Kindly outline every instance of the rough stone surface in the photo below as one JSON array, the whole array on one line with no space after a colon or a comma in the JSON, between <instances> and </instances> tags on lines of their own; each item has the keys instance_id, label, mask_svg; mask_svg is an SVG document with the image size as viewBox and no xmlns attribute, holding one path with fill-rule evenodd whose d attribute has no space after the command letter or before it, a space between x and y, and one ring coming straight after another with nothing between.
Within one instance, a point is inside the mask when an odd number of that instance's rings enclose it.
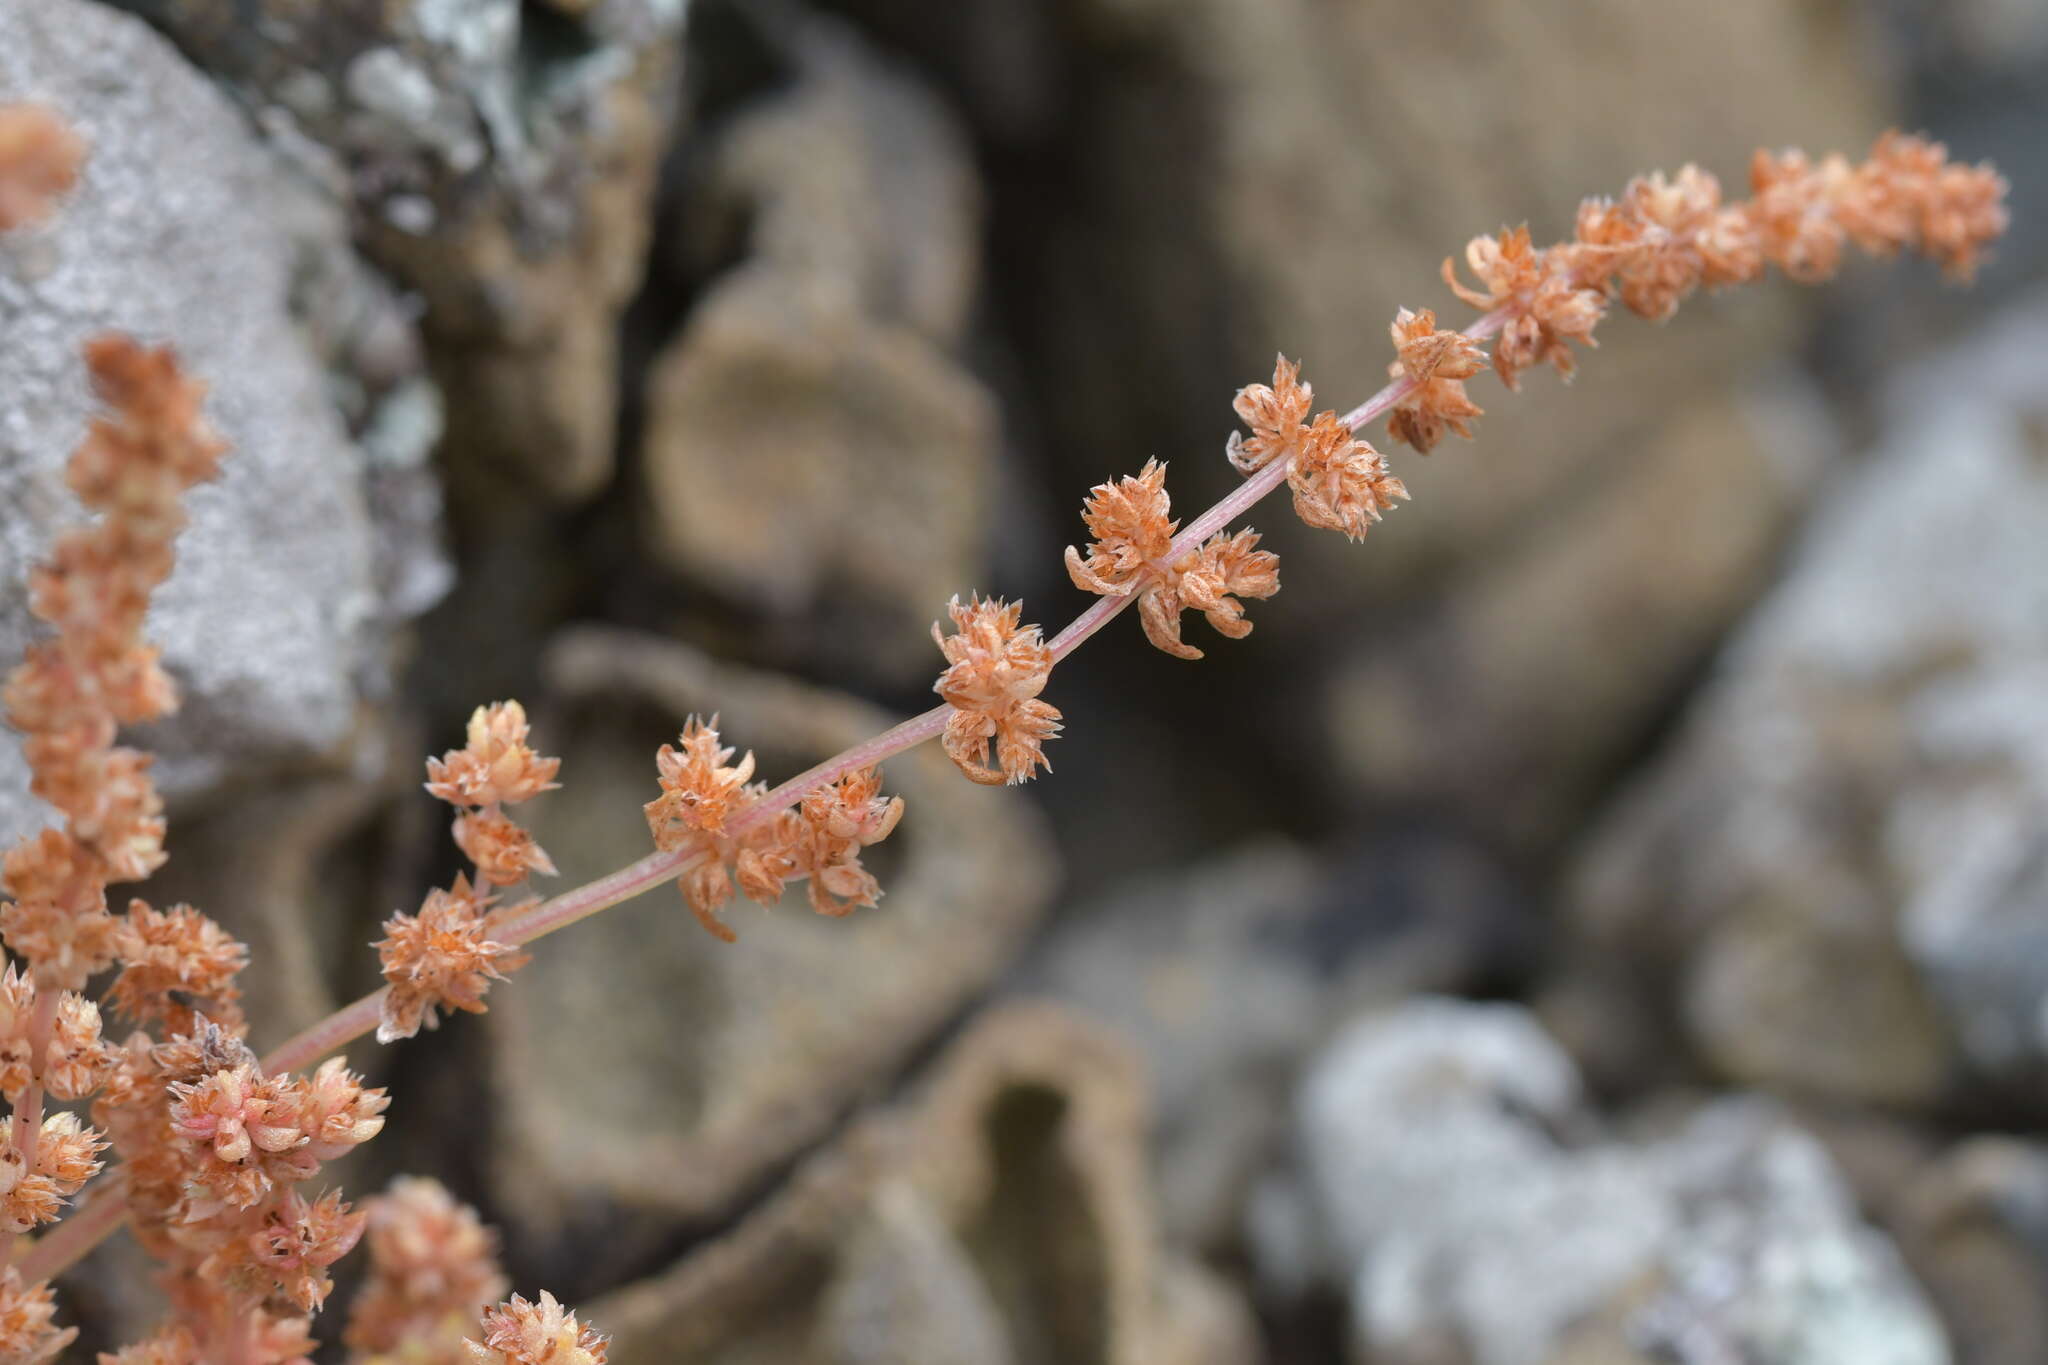
<instances>
[{"instance_id":1,"label":"rough stone surface","mask_svg":"<svg viewBox=\"0 0 2048 1365\"><path fill-rule=\"evenodd\" d=\"M90 409L78 351L84 338L112 327L175 346L189 370L210 384L208 414L234 448L219 483L196 490L176 572L158 595L148 628L185 694L181 714L148 736L171 794L327 756L349 737L362 691L381 687L385 628L438 596L446 574L429 541L438 503L420 464L439 424L408 328L388 293L353 262L344 214L264 153L235 108L140 21L83 0L7 0L0 4L0 98L49 102L80 128L92 147L83 182L51 226L0 245L0 386L9 397L0 421L0 663L18 658L31 629L22 585L58 530L80 515L60 476ZM0 842L40 823L12 735L0 736ZM351 371L345 393L329 383L324 364Z\"/></svg>"},{"instance_id":2,"label":"rough stone surface","mask_svg":"<svg viewBox=\"0 0 2048 1365\"><path fill-rule=\"evenodd\" d=\"M1306 1201L1324 1218L1326 1271L1349 1288L1353 1337L1361 1360L1523 1365L1735 1359L1754 1365L1946 1365L1945 1337L1887 1239L1863 1224L1821 1147L1763 1101L1739 1098L1710 1103L1670 1135L1624 1145L1594 1135L1573 1064L1522 1009L1422 999L1354 1022L1327 1049L1302 1083L1297 1110Z\"/></svg>"},{"instance_id":3,"label":"rough stone surface","mask_svg":"<svg viewBox=\"0 0 2048 1365\"><path fill-rule=\"evenodd\" d=\"M716 132L696 213L708 220L746 223L745 259L716 278L649 373L644 454L650 551L663 563L728 600L784 617L818 609L843 622L851 610L874 621L827 666L901 678L930 664L926 627L945 601L981 580L998 448L996 403L957 356L980 261L978 195L966 141L936 97L837 23L805 19L787 37L790 81Z\"/></svg>"},{"instance_id":4,"label":"rough stone surface","mask_svg":"<svg viewBox=\"0 0 2048 1365\"><path fill-rule=\"evenodd\" d=\"M1391 803L1426 800L1463 812L1514 847L1551 847L1582 822L1588 803L1724 631L1769 583L1781 537L1807 501L1838 442L1812 396L1787 387L1770 397L1705 396L1639 433L1626 464L1591 481L1559 519L1543 518L1518 545L1473 567L1451 592L1414 612L1390 640L1376 631L1351 651L1329 686L1331 725L1340 761L1360 785ZM1640 343L1658 348L1675 338L1658 335Z\"/></svg>"},{"instance_id":5,"label":"rough stone surface","mask_svg":"<svg viewBox=\"0 0 2048 1365\"><path fill-rule=\"evenodd\" d=\"M2048 1053L2048 717L2048 410L2031 357L2048 341L2048 302L2038 298L1884 387L1883 439L1812 524L1779 587L1744 628L1667 754L1593 839L1571 897L1580 972L1559 994L1574 1043L1621 1074L1647 1060L1626 1055L1632 1019L1669 997L1681 1005L1673 1023L1725 1075L1843 1098L1924 1104L1972 1084L2037 1092ZM1630 953L1635 987L1600 971Z\"/></svg>"},{"instance_id":6,"label":"rough stone surface","mask_svg":"<svg viewBox=\"0 0 2048 1365\"><path fill-rule=\"evenodd\" d=\"M2048 1339L2048 1303L2043 1303L2042 1286L2048 1282L2048 1147L1999 1136L1977 1136L1959 1143L1893 1193L1892 1219L1903 1250L1942 1311L1964 1365L2024 1365L2038 1356L2041 1342Z\"/></svg>"},{"instance_id":7,"label":"rough stone surface","mask_svg":"<svg viewBox=\"0 0 2048 1365\"><path fill-rule=\"evenodd\" d=\"M310 7L293 0L127 0L237 94L277 144L356 201L368 250L426 298L438 373L451 393L451 446L456 456L565 500L586 496L605 482L611 469L615 421L617 320L643 269L654 179L673 102L675 40L688 0L606 0L572 14L506 0L344 0Z\"/></svg>"},{"instance_id":8,"label":"rough stone surface","mask_svg":"<svg viewBox=\"0 0 2048 1365\"><path fill-rule=\"evenodd\" d=\"M508 1204L552 1246L594 1236L590 1265L662 1245L676 1221L711 1218L820 1139L863 1092L889 1078L909 1053L1000 969L1045 906L1054 856L1029 808L1004 791L962 791L962 779L933 745L887 762L884 789L904 796L908 812L898 832L867 857L886 890L881 904L838 920L812 914L799 887L772 913L741 899L728 909L739 943L712 940L670 888L558 937L491 1006L506 1130L494 1149ZM534 828L572 885L643 856L650 849L643 821L618 819L657 792L649 737L679 731L687 714L719 712L726 741L758 750L761 773L779 778L885 728L892 719L844 695L729 666L656 638L593 628L559 638L547 660L556 706L536 725L553 738L578 799L537 802Z\"/></svg>"},{"instance_id":9,"label":"rough stone surface","mask_svg":"<svg viewBox=\"0 0 2048 1365\"><path fill-rule=\"evenodd\" d=\"M1235 1294L1161 1241L1146 1174L1142 1077L1127 1049L1086 1018L1040 1002L1012 1002L980 1016L941 1055L911 1097L864 1115L796 1172L740 1226L697 1249L670 1268L591 1304L590 1316L613 1332L613 1365L865 1365L869 1362L1069 1362L1073 1365L1247 1365L1257 1357L1248 1312Z\"/></svg>"},{"instance_id":10,"label":"rough stone surface","mask_svg":"<svg viewBox=\"0 0 2048 1365\"><path fill-rule=\"evenodd\" d=\"M1135 880L1071 909L1009 982L1015 989L1061 998L1120 1030L1145 1060L1154 1119L1155 1168L1162 1222L1173 1240L1227 1255L1238 1245L1243 1200L1285 1136L1286 1102L1298 1068L1335 1025L1359 1008L1420 990L1445 991L1471 984L1513 936L1502 889L1473 874L1474 851L1410 838L1388 839L1334 876L1302 849L1275 842L1237 848L1197 865Z\"/></svg>"}]
</instances>

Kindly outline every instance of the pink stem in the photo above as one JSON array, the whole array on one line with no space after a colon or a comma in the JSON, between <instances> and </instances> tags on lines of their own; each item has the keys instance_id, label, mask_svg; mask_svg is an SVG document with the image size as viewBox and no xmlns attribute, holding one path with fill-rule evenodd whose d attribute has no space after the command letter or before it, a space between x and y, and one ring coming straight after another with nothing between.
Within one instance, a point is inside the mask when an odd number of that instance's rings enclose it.
<instances>
[{"instance_id":1,"label":"pink stem","mask_svg":"<svg viewBox=\"0 0 2048 1365\"><path fill-rule=\"evenodd\" d=\"M502 941L524 945L679 877L708 853L700 848L652 853L630 865L543 902L499 927ZM725 827L729 835L740 834L853 771L905 752L942 733L953 707L942 703L794 776L735 813ZM24 1272L47 1278L76 1262L124 1219L118 1169L102 1181L93 1198L33 1247L23 1263ZM376 1028L386 990L379 988L285 1041L262 1060L269 1074L301 1070ZM1286 477L1288 461L1282 458L1265 466L1178 533L1165 559L1172 562L1233 521L1274 490ZM1099 598L1048 643L1055 661L1061 661L1136 600L1142 579L1124 594ZM1341 419L1354 431L1390 410L1416 386L1411 379L1393 381ZM1512 311L1504 307L1482 316L1465 333L1477 341L1497 333Z\"/></svg>"}]
</instances>

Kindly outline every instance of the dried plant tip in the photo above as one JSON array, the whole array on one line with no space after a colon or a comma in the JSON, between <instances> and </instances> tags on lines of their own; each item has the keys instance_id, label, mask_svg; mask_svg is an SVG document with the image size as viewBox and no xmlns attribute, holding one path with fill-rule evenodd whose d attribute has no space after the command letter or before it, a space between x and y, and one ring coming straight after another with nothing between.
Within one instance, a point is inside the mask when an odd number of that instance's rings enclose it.
<instances>
[{"instance_id":1,"label":"dried plant tip","mask_svg":"<svg viewBox=\"0 0 2048 1365\"><path fill-rule=\"evenodd\" d=\"M716 715L708 724L691 715L679 737L679 748L663 744L656 756L662 795L643 807L657 847L665 851L679 850L700 834L716 834L722 827L755 768L755 759L750 751L736 765L726 765L736 750L720 743Z\"/></svg>"},{"instance_id":2,"label":"dried plant tip","mask_svg":"<svg viewBox=\"0 0 2048 1365\"><path fill-rule=\"evenodd\" d=\"M37 1365L56 1358L77 1336L77 1328L57 1329L54 1324L55 1304L51 1287L45 1282L24 1283L18 1270L10 1267L0 1273L0 1359L12 1365Z\"/></svg>"},{"instance_id":3,"label":"dried plant tip","mask_svg":"<svg viewBox=\"0 0 2048 1365\"><path fill-rule=\"evenodd\" d=\"M85 358L95 393L108 410L94 422L85 441L67 467L67 483L84 504L98 511L147 519L150 529L174 530L166 520L178 494L197 484L214 479L227 448L201 414L207 384L186 375L172 347L147 347L126 334L108 333L86 343Z\"/></svg>"},{"instance_id":4,"label":"dried plant tip","mask_svg":"<svg viewBox=\"0 0 2048 1365\"><path fill-rule=\"evenodd\" d=\"M501 980L530 959L516 946L491 940L486 912L490 902L459 875L451 889L430 891L417 915L395 914L384 926L386 937L376 943L389 989L383 1001L377 1038L384 1043L415 1035L421 1027L436 1027L440 1008L485 1013L483 998L492 980Z\"/></svg>"},{"instance_id":5,"label":"dried plant tip","mask_svg":"<svg viewBox=\"0 0 2048 1365\"><path fill-rule=\"evenodd\" d=\"M545 1290L536 1304L516 1295L507 1302L482 1314L482 1340L464 1339L471 1365L606 1365L608 1338L582 1324Z\"/></svg>"},{"instance_id":6,"label":"dried plant tip","mask_svg":"<svg viewBox=\"0 0 2048 1365\"><path fill-rule=\"evenodd\" d=\"M1083 505L1083 521L1094 538L1085 557L1070 545L1064 557L1072 582L1084 591L1110 596L1126 592L1137 578L1169 551L1177 524L1166 516L1171 502L1164 488L1166 465L1149 459L1140 474L1093 487Z\"/></svg>"},{"instance_id":7,"label":"dried plant tip","mask_svg":"<svg viewBox=\"0 0 2048 1365\"><path fill-rule=\"evenodd\" d=\"M85 144L56 113L40 105L22 103L0 105L0 234L45 220L76 183L85 159Z\"/></svg>"},{"instance_id":8,"label":"dried plant tip","mask_svg":"<svg viewBox=\"0 0 2048 1365\"><path fill-rule=\"evenodd\" d=\"M976 597L964 606L956 596L947 605L957 631L948 637L935 622L932 634L949 664L933 687L954 709L943 735L944 750L964 775L984 786L1028 781L1040 766L1050 770L1042 745L1060 732L1060 711L1037 698L1048 680L1053 660L1037 625L1021 625L1021 604ZM987 760L991 744L996 752L994 765Z\"/></svg>"},{"instance_id":9,"label":"dried plant tip","mask_svg":"<svg viewBox=\"0 0 2048 1365\"><path fill-rule=\"evenodd\" d=\"M520 803L559 785L552 780L560 769L560 759L540 756L527 743L529 727L524 707L515 700L477 707L468 723L465 749L448 751L441 759L427 759L427 790L437 798L459 806L478 807Z\"/></svg>"},{"instance_id":10,"label":"dried plant tip","mask_svg":"<svg viewBox=\"0 0 2048 1365\"><path fill-rule=\"evenodd\" d=\"M1464 381L1480 372L1487 362L1483 350L1461 331L1437 329L1433 310L1412 311L1402 308L1391 327L1398 358L1389 366L1390 378L1413 380L1414 388L1398 401L1388 420L1388 434L1426 454L1450 431L1470 440L1470 421L1484 412L1467 394Z\"/></svg>"},{"instance_id":11,"label":"dried plant tip","mask_svg":"<svg viewBox=\"0 0 2048 1365\"><path fill-rule=\"evenodd\" d=\"M405 1350L419 1354L423 1362L457 1359L464 1336L486 1306L499 1299L508 1287L497 1261L496 1239L470 1207L460 1204L441 1184L428 1178L402 1177L367 1204L368 1281L352 1302L344 1341L357 1352L378 1353Z\"/></svg>"}]
</instances>

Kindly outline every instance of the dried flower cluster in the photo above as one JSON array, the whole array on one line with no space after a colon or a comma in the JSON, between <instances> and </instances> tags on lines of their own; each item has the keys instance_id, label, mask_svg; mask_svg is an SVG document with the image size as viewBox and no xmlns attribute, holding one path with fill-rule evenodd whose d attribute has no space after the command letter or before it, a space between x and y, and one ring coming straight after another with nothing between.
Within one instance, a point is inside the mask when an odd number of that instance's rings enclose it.
<instances>
[{"instance_id":1,"label":"dried flower cluster","mask_svg":"<svg viewBox=\"0 0 2048 1365\"><path fill-rule=\"evenodd\" d=\"M352 1303L345 1337L355 1365L459 1365L468 1359L463 1340L486 1306L502 1297L508 1285L496 1259L496 1239L469 1207L459 1204L443 1186L429 1178L404 1177L395 1181L388 1192L368 1201L366 1243L370 1265L368 1281Z\"/></svg>"},{"instance_id":2,"label":"dried flower cluster","mask_svg":"<svg viewBox=\"0 0 2048 1365\"><path fill-rule=\"evenodd\" d=\"M431 889L416 914L396 913L384 926L386 937L376 943L387 984L377 1032L380 1043L413 1036L423 1027L436 1027L441 1009L484 1013L483 997L492 980L501 980L531 959L515 946L492 938L498 927L531 903L500 906L486 888L517 886L535 872L553 876L556 868L546 853L503 809L555 788L561 760L538 755L528 744L529 725L521 703L509 701L477 708L468 721L465 747L427 761L427 791L459 809L452 829L456 844L476 866L475 882L459 873L449 889Z\"/></svg>"},{"instance_id":3,"label":"dried flower cluster","mask_svg":"<svg viewBox=\"0 0 2048 1365\"><path fill-rule=\"evenodd\" d=\"M956 596L947 605L957 631L946 637L934 622L933 635L949 665L933 687L952 709L943 736L944 750L965 775L984 786L1028 781L1040 766L1050 769L1042 745L1061 730L1061 712L1039 698L1054 661L1037 625L1021 625L1021 604L976 598L964 606ZM992 747L996 763L987 762Z\"/></svg>"},{"instance_id":4,"label":"dried flower cluster","mask_svg":"<svg viewBox=\"0 0 2048 1365\"><path fill-rule=\"evenodd\" d=\"M2005 226L2004 183L1990 168L1952 165L1940 144L1887 132L1859 165L1834 155L1814 164L1799 152L1755 154L1751 201L1725 204L1715 177L1689 165L1670 180L1659 174L1633 180L1619 200L1590 199L1581 206L1573 240L1538 249L1525 225L1472 240L1465 255L1479 288L1462 285L1446 260L1443 275L1459 298L1487 314L1469 333L1439 327L1433 311L1401 309L1390 329L1396 352L1389 389L1347 418L1328 410L1310 418L1313 393L1294 362L1278 358L1272 382L1241 388L1233 406L1250 433L1232 433L1225 452L1244 476L1283 471L1301 519L1360 539L1407 490L1356 428L1385 412L1390 436L1427 453L1449 433L1467 437L1481 411L1465 387L1487 364L1479 340L1498 333L1492 364L1510 390L1530 365L1548 362L1569 378L1573 344L1589 345L1612 297L1651 320L1664 320L1695 288L1753 281L1770 262L1802 282L1826 278L1839 266L1845 241L1882 256L1915 247L1964 279ZM1100 595L1136 595L1145 632L1155 646L1178 657L1200 657L1179 638L1178 613L1194 605L1226 636L1247 632L1236 597L1266 596L1277 589L1277 562L1248 531L1227 542L1219 532L1195 551L1176 545L1161 464L1149 461L1141 474L1093 488L1081 514L1094 539L1085 555L1069 546L1065 561L1075 585Z\"/></svg>"},{"instance_id":5,"label":"dried flower cluster","mask_svg":"<svg viewBox=\"0 0 2048 1365\"><path fill-rule=\"evenodd\" d=\"M177 1320L139 1350L203 1360L228 1331L275 1344L280 1354L237 1354L248 1361L292 1359L330 1285L325 1269L355 1243L362 1221L335 1192L308 1198L298 1187L381 1128L385 1100L333 1059L310 1078L264 1074L245 1043L236 976L247 961L243 945L189 905L158 911L137 898L119 919L107 910L106 886L145 877L164 861L164 825L144 754L115 745L117 726L165 715L177 694L140 632L151 591L169 575L185 489L213 475L224 448L199 415L204 388L182 374L171 352L108 336L88 344L85 363L105 408L68 466L68 483L99 521L61 536L32 581L32 608L56 633L33 647L5 685L9 721L24 732L36 791L66 819L6 854L0 933L14 958L0 975L0 1086L14 1112L0 1127L0 1236L10 1249L17 1235L50 1223L95 1173L109 1145L125 1159L127 1210L139 1238L160 1261ZM42 1287L12 1278L0 1322L0 1359L33 1359L59 1351L69 1335L53 1327ZM117 1048L103 1040L101 1006L80 993L89 975L118 966L102 1002L138 1030ZM92 1101L90 1126L73 1111L44 1114L45 1101Z\"/></svg>"},{"instance_id":6,"label":"dried flower cluster","mask_svg":"<svg viewBox=\"0 0 2048 1365\"><path fill-rule=\"evenodd\" d=\"M1094 538L1085 557L1073 545L1066 548L1065 561L1071 580L1082 590L1112 597L1137 592L1141 622L1148 639L1163 651L1189 660L1203 658L1202 651L1182 641L1180 617L1188 609L1201 610L1212 627L1229 638L1241 638L1251 632L1240 597L1267 598L1278 591L1277 555L1255 549L1260 537L1249 529L1231 537L1219 532L1197 549L1177 555L1172 554L1176 522L1166 517L1171 503L1164 487L1165 464L1149 460L1138 476L1095 486L1084 504L1083 519Z\"/></svg>"},{"instance_id":7,"label":"dried flower cluster","mask_svg":"<svg viewBox=\"0 0 2048 1365\"><path fill-rule=\"evenodd\" d=\"M51 110L32 104L0 104L0 233L32 226L48 218L58 203L75 185L85 160L85 145L76 133Z\"/></svg>"},{"instance_id":8,"label":"dried flower cluster","mask_svg":"<svg viewBox=\"0 0 2048 1365\"><path fill-rule=\"evenodd\" d=\"M747 783L756 766L751 752L729 765L736 750L720 743L716 717L709 723L692 716L679 736L679 747L663 745L656 755L661 795L643 807L656 846L664 851L701 850L704 856L681 877L684 898L701 924L721 941L734 942L735 934L718 913L731 897L734 884L751 900L768 907L779 902L789 881L807 878L809 903L818 914L837 917L877 901L882 889L861 863L860 851L888 837L903 813L903 799L882 797L880 770L867 765L853 770L803 797L793 809L781 809L729 833L728 824L743 808L755 805L766 795L766 785Z\"/></svg>"},{"instance_id":9,"label":"dried flower cluster","mask_svg":"<svg viewBox=\"0 0 2048 1365\"><path fill-rule=\"evenodd\" d=\"M506 1303L483 1314L483 1341L465 1341L469 1360L475 1365L606 1365L607 1337L579 1323L575 1315L543 1290L539 1303L532 1303L516 1295Z\"/></svg>"},{"instance_id":10,"label":"dried flower cluster","mask_svg":"<svg viewBox=\"0 0 2048 1365\"><path fill-rule=\"evenodd\" d=\"M115 745L117 727L166 714L176 691L139 634L150 593L170 571L184 490L212 475L223 448L200 419L201 392L170 356L116 336L91 343L86 362L106 412L69 464L69 485L100 520L62 537L31 583L33 611L56 629L10 676L0 699L25 738L36 790L64 819L8 852L0 869L0 935L14 958L0 973L0 1090L13 1110L0 1124L0 1362L53 1359L76 1335L57 1326L48 1284L13 1257L17 1237L55 1221L112 1149L123 1159L120 1185L93 1201L81 1223L117 1203L161 1269L173 1314L160 1331L101 1365L304 1365L315 1348L309 1322L331 1291L330 1267L368 1232L374 1264L346 1335L358 1365L603 1365L607 1343L548 1294L481 1309L506 1288L482 1224L432 1182L402 1182L365 1212L310 1184L324 1167L380 1131L387 1099L331 1057L309 1076L264 1067L246 1042L238 979L246 948L192 906L107 908L107 886L148 876L164 859L164 825L144 754ZM1633 181L1619 201L1587 200L1570 241L1537 249L1525 227L1474 240L1465 254L1477 287L1445 279L1485 315L1463 332L1404 308L1393 322L1392 384L1351 414L1312 413L1313 390L1283 356L1271 381L1240 390L1227 457L1248 483L1178 535L1160 462L1092 489L1082 509L1091 543L1065 553L1071 580L1101 600L1052 642L1003 600L950 601L954 633L932 632L947 665L934 687L945 704L773 791L696 717L655 757L660 794L644 808L659 855L550 901L498 906L498 895L555 866L507 810L553 787L560 762L535 753L516 701L477 709L463 748L427 762L427 790L457 808L452 837L476 868L389 921L379 947L388 986L282 1048L296 1067L374 1026L384 1042L435 1024L442 1009L480 1012L488 985L525 962L524 941L671 876L706 929L732 939L719 913L734 891L771 905L798 879L818 913L841 916L881 895L861 855L896 828L904 802L882 794L878 759L935 736L967 777L991 786L1034 777L1062 718L1041 696L1055 662L1128 604L1157 648L1192 660L1180 618L1192 608L1229 639L1250 633L1243 603L1278 591L1277 557L1228 522L1284 480L1304 521L1361 538L1407 491L1357 429L1386 414L1392 436L1425 452L1482 414L1464 387L1487 363L1479 342L1498 335L1492 365L1509 387L1538 362L1567 374L1612 300L1660 321L1697 287L1745 282L1773 263L1797 280L1826 278L1850 243L1880 255L1915 247L1964 279L2005 224L2004 183L1988 168L1951 165L1939 144L1888 133L1864 163L1757 153L1749 202L1724 204L1714 178L1694 168ZM0 229L42 216L77 175L80 143L41 112L0 107ZM117 1046L102 1036L102 1004L136 1029ZM118 967L100 1002L82 994L89 976ZM44 1107L91 1101L90 1119Z\"/></svg>"}]
</instances>

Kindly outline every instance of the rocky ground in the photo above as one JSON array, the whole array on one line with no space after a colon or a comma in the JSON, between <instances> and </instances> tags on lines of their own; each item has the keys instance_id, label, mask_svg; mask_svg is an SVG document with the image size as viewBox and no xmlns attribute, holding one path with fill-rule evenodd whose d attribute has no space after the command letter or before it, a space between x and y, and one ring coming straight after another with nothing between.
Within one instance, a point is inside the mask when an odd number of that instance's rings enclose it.
<instances>
[{"instance_id":1,"label":"rocky ground","mask_svg":"<svg viewBox=\"0 0 2048 1365\"><path fill-rule=\"evenodd\" d=\"M1665 328L1616 319L1574 383L1478 384L1480 439L1398 467L1415 497L1360 547L1260 512L1285 572L1252 637L1185 666L1117 628L1059 670L1056 773L1027 790L967 790L935 751L889 765L910 814L880 863L888 899L848 921L746 913L723 948L664 893L553 938L483 1018L357 1061L398 1098L352 1189L401 1169L440 1175L502 1227L516 1285L553 1288L615 1334L613 1361L1211 1365L2031 1365L2048 1336L2048 295L2041 147L2048 25L2026 5L1735 0L1712 6L1405 6L1301 0L339 0L0 0L0 96L54 103L92 143L89 175L54 225L0 245L0 663L26 639L25 571L67 513L59 466L86 409L75 346L108 325L177 344L235 448L151 621L187 705L152 736L176 804L162 899L192 898L252 942L256 1033L276 1039L373 981L375 924L452 866L416 768L478 702L517 694L565 771L535 824L571 884L643 854L653 747L702 711L779 777L929 702L929 623L953 593L1000 591L1055 625L1083 606L1058 566L1086 486L1160 456L1189 508L1227 490L1228 398L1284 348L1340 407L1378 387L1397 305L1454 309L1436 263L1503 219L1562 234L1580 197L1693 158L1735 183L1754 144L1860 149L1884 125L1924 126L2013 178L2014 234L1968 293L1919 266L1860 266L1818 294L1783 284L1694 301ZM73 1299L105 1342L150 1311L119 1246L74 1275ZM0 837L37 822L16 751L0 735Z\"/></svg>"}]
</instances>

